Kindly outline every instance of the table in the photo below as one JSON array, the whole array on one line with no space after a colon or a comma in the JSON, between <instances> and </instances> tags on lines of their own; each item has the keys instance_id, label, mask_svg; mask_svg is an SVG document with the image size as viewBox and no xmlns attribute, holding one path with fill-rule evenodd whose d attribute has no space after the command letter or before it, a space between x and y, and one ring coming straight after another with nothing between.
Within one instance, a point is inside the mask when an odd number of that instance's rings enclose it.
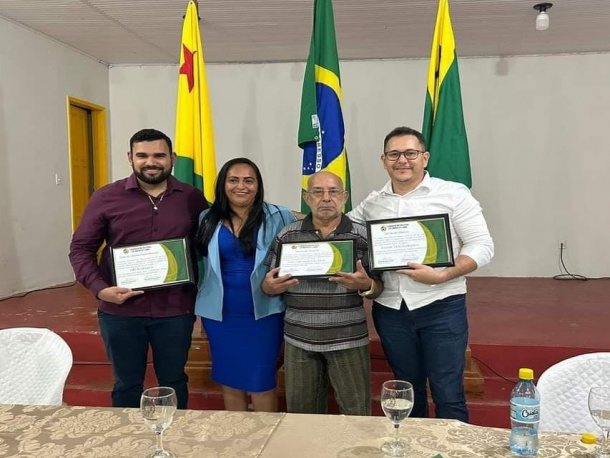
<instances>
[{"instance_id":1,"label":"table","mask_svg":"<svg viewBox=\"0 0 610 458\"><path fill-rule=\"evenodd\" d=\"M380 458L385 457L378 448L393 435L391 423L384 417L358 417L319 415L301 415L287 414L282 420L263 450L262 457L317 458L325 457L342 458ZM407 419L400 425L401 437L411 446L408 458L430 458L438 454L445 458L497 458L506 457L516 458L507 447L510 430L469 425L455 420L427 419ZM541 448L536 458L553 458L568 457L591 458L596 446L582 444L578 435L541 433L540 438Z\"/></svg>"},{"instance_id":2,"label":"table","mask_svg":"<svg viewBox=\"0 0 610 458\"><path fill-rule=\"evenodd\" d=\"M298 458L350 458L381 458L380 446L392 433L390 422L384 417L351 417L336 415L305 415L278 413L260 413L186 410L177 412L173 424L164 434L164 444L180 458L237 458L241 457ZM0 405L0 457L91 458L118 457L143 458L154 449L155 435L145 426L137 409L96 408L88 407L49 407ZM411 447L410 458L429 458L439 453L445 458L514 457L507 448L508 430L469 425L453 420L421 419L407 419L400 427L401 435ZM541 434L539 458L572 457L586 458L593 452L594 446L582 444L578 436L563 434Z\"/></svg>"}]
</instances>

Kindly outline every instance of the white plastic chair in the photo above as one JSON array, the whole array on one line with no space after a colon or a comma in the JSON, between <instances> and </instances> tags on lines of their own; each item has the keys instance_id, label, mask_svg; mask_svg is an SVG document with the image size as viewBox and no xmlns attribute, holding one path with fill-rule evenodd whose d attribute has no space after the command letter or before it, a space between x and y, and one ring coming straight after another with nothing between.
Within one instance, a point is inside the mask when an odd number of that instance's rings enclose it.
<instances>
[{"instance_id":1,"label":"white plastic chair","mask_svg":"<svg viewBox=\"0 0 610 458\"><path fill-rule=\"evenodd\" d=\"M0 330L0 404L62 405L64 385L73 363L72 353L66 342L58 335L48 329L40 328L12 328Z\"/></svg>"},{"instance_id":2,"label":"white plastic chair","mask_svg":"<svg viewBox=\"0 0 610 458\"><path fill-rule=\"evenodd\" d=\"M544 431L550 431L582 434L586 432L593 433L599 433L599 428L590 415L588 408L588 396L590 388L594 386L610 386L610 352L601 352L579 355L559 362L547 369L540 377L537 385L541 398L539 430Z\"/></svg>"}]
</instances>

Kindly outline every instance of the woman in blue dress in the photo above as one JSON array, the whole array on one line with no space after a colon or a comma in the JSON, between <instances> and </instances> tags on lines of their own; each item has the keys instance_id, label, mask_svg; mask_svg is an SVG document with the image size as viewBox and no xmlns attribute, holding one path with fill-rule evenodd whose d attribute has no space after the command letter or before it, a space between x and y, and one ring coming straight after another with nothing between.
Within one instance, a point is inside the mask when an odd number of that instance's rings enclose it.
<instances>
[{"instance_id":1,"label":"woman in blue dress","mask_svg":"<svg viewBox=\"0 0 610 458\"><path fill-rule=\"evenodd\" d=\"M266 296L259 287L269 269L264 261L279 229L295 220L291 210L264 202L264 188L259 168L247 158L237 158L229 161L220 169L215 186L215 203L201 214L197 238L197 247L203 258L204 267L197 298L195 313L200 316L210 344L212 363L212 379L223 386L224 405L227 410L247 410L249 394L255 411L277 411L276 380L277 363L283 338L284 305L281 296Z\"/></svg>"}]
</instances>

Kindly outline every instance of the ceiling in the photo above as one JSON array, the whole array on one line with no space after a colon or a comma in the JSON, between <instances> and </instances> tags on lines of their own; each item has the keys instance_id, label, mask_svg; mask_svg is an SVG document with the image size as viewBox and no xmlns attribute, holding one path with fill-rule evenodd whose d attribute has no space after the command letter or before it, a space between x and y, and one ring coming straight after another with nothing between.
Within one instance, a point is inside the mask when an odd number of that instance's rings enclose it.
<instances>
[{"instance_id":1,"label":"ceiling","mask_svg":"<svg viewBox=\"0 0 610 458\"><path fill-rule=\"evenodd\" d=\"M173 64L178 63L182 22L188 0L0 0L0 16L50 37L110 65L131 64ZM556 0L549 11L550 28L543 32L536 31L534 26L536 11L532 8L536 1L516 0L450 0L451 13L459 56L496 56L610 51L610 0ZM257 62L302 61L307 58L311 31L313 0L199 0L200 25L206 62ZM419 58L429 56L437 4L437 0L333 0L340 59Z\"/></svg>"}]
</instances>

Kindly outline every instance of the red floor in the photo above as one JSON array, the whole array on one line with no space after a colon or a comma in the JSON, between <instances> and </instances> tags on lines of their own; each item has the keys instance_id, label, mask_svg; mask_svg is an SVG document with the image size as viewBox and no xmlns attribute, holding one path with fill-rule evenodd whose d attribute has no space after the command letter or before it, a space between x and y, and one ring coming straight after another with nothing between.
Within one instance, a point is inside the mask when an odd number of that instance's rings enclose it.
<instances>
[{"instance_id":1,"label":"red floor","mask_svg":"<svg viewBox=\"0 0 610 458\"><path fill-rule=\"evenodd\" d=\"M554 363L577 354L598 351L610 351L610 338L608 334L610 319L610 280L566 281L538 278L495 278L473 277L468 280L468 305L470 325L469 341L473 356L485 375L485 395L483 399L469 400L472 421L476 424L506 426L508 416L506 404L512 383L502 378L515 379L519 367L533 367L537 378L541 372ZM110 368L106 360L97 325L96 305L92 296L79 285L30 293L23 297L0 301L0 328L23 326L47 327L62 335L73 349L75 366L68 380L66 399L69 404L108 405L108 394L112 378ZM371 324L373 376L374 385L388 375L378 339ZM193 400L194 407L222 408L210 393L201 393L199 400Z\"/></svg>"},{"instance_id":2,"label":"red floor","mask_svg":"<svg viewBox=\"0 0 610 458\"><path fill-rule=\"evenodd\" d=\"M470 326L470 342L476 344L581 347L606 349L610 347L610 339L607 334L610 317L610 280L562 281L544 278L519 278L473 277L468 280L468 303ZM0 328L19 326L46 326L56 331L85 332L98 332L95 301L89 292L78 285L30 293L22 297L8 299L0 302Z\"/></svg>"},{"instance_id":3,"label":"red floor","mask_svg":"<svg viewBox=\"0 0 610 458\"><path fill-rule=\"evenodd\" d=\"M471 342L479 344L583 347L606 349L610 349L610 338L608 334L608 325L610 318L610 279L581 281L570 281L541 278L513 278L473 277L468 280L468 301Z\"/></svg>"}]
</instances>

